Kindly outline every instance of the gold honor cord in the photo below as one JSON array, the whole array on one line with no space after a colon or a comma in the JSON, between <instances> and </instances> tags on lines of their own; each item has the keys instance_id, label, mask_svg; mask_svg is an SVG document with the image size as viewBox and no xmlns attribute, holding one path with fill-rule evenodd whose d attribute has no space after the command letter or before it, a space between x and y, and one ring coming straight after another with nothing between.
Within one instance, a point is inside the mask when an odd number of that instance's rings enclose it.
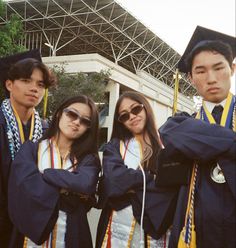
<instances>
[{"instance_id":1,"label":"gold honor cord","mask_svg":"<svg viewBox=\"0 0 236 248\"><path fill-rule=\"evenodd\" d=\"M17 123L19 130L19 132L22 145L23 144L25 140L23 128L22 123L18 114L13 105L12 106L13 110ZM31 119L31 123L30 132L29 140L31 140L33 135L34 125L34 111L33 111Z\"/></svg>"},{"instance_id":2,"label":"gold honor cord","mask_svg":"<svg viewBox=\"0 0 236 248\"><path fill-rule=\"evenodd\" d=\"M220 125L224 127L226 126L226 122L229 117L228 116L230 113L229 114L230 110L231 103L233 100L233 96L230 92L227 98L223 113L222 112L222 116L221 120Z\"/></svg>"},{"instance_id":3,"label":"gold honor cord","mask_svg":"<svg viewBox=\"0 0 236 248\"><path fill-rule=\"evenodd\" d=\"M227 119L230 118L230 117L232 113L230 113L230 107L233 100L233 95L230 93L229 93L227 98L223 113L222 112L221 122L220 120L220 125L224 127L226 126ZM212 115L207 109L203 100L203 109L210 124L214 124L216 123Z\"/></svg>"},{"instance_id":4,"label":"gold honor cord","mask_svg":"<svg viewBox=\"0 0 236 248\"><path fill-rule=\"evenodd\" d=\"M172 116L174 116L177 111L178 95L179 86L179 82L180 76L179 71L180 70L176 69L176 72L174 76L175 81L174 94L173 104L172 111Z\"/></svg>"},{"instance_id":5,"label":"gold honor cord","mask_svg":"<svg viewBox=\"0 0 236 248\"><path fill-rule=\"evenodd\" d=\"M44 99L43 110L43 119L46 119L47 112L48 98L48 89L45 89Z\"/></svg>"}]
</instances>

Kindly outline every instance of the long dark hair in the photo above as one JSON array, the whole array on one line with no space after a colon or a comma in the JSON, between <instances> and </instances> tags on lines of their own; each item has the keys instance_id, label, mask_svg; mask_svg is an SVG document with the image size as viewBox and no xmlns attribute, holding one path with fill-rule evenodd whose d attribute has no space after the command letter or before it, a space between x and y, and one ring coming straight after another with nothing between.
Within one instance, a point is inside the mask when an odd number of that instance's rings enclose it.
<instances>
[{"instance_id":1,"label":"long dark hair","mask_svg":"<svg viewBox=\"0 0 236 248\"><path fill-rule=\"evenodd\" d=\"M113 128L111 138L117 138L123 141L124 141L133 137L134 136L124 125L124 124L118 121L119 111L120 106L122 102L125 98L128 98L137 102L144 105L144 109L146 113L146 122L145 127L144 127L150 139L153 152L152 156L149 160L148 167L148 169L154 172L155 170L155 163L157 155L160 149L160 146L158 142L159 138L157 132L157 127L156 127L154 115L151 107L147 99L141 94L137 92L127 91L120 96L116 104L113 122Z\"/></svg>"},{"instance_id":2,"label":"long dark hair","mask_svg":"<svg viewBox=\"0 0 236 248\"><path fill-rule=\"evenodd\" d=\"M42 140L47 139L51 139L49 138L55 137L59 130L59 122L61 118L64 109L74 103L82 103L88 105L91 110L91 127L87 129L85 133L81 136L73 141L71 148L71 152L70 154L71 158L76 158L78 162L87 154L94 154L98 157L98 112L95 104L92 99L84 95L80 95L68 99L63 102L57 109L54 114L52 120L48 129L44 135L42 139Z\"/></svg>"}]
</instances>

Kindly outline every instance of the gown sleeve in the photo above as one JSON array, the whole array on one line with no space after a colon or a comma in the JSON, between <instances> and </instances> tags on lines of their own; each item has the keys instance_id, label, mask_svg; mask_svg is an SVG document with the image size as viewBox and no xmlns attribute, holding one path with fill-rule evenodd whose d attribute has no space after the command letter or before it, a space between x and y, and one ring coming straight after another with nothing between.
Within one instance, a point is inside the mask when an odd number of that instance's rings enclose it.
<instances>
[{"instance_id":1,"label":"gown sleeve","mask_svg":"<svg viewBox=\"0 0 236 248\"><path fill-rule=\"evenodd\" d=\"M171 118L161 127L160 131L165 147L169 150L169 155L173 155L170 153L180 152L187 157L197 161L204 162L217 158L225 154L231 157L235 156L235 151L231 147L235 147L236 139L236 133L231 130L232 129L225 128L215 124L209 124L200 120L182 116L177 116L172 118Z\"/></svg>"},{"instance_id":2,"label":"gown sleeve","mask_svg":"<svg viewBox=\"0 0 236 248\"><path fill-rule=\"evenodd\" d=\"M57 206L59 198L59 189L45 182L37 166L37 155L38 145L31 142L32 141L27 141L22 146L16 157L12 164L9 180L8 201L9 211L9 215L13 223L18 230L37 244L41 243L46 239L56 223L58 210L57 211Z\"/></svg>"},{"instance_id":3,"label":"gown sleeve","mask_svg":"<svg viewBox=\"0 0 236 248\"><path fill-rule=\"evenodd\" d=\"M201 165L206 165L210 162L217 163L219 164L225 176L228 185L236 200L236 133L229 129L216 124L209 124L200 120L182 116L178 116L169 119L161 128L160 131L166 150L166 156L171 157L173 161L182 154L187 159L195 160Z\"/></svg>"},{"instance_id":4,"label":"gown sleeve","mask_svg":"<svg viewBox=\"0 0 236 248\"><path fill-rule=\"evenodd\" d=\"M69 191L87 195L91 195L95 194L98 180L98 175L101 168L99 158L94 155L90 154L85 157L79 164L76 169L72 172L66 170L60 169L45 169L43 175L43 179L48 183L56 187L68 190Z\"/></svg>"},{"instance_id":5,"label":"gown sleeve","mask_svg":"<svg viewBox=\"0 0 236 248\"><path fill-rule=\"evenodd\" d=\"M120 154L119 149L119 140L113 140L106 145L103 155L103 175L104 173L103 182L103 194L106 194L107 197L117 197L126 194L129 190L133 190L137 188L142 187L143 183L143 176L141 170L137 169L128 168L124 163ZM147 182L153 180L153 175L146 172L146 178Z\"/></svg>"}]
</instances>

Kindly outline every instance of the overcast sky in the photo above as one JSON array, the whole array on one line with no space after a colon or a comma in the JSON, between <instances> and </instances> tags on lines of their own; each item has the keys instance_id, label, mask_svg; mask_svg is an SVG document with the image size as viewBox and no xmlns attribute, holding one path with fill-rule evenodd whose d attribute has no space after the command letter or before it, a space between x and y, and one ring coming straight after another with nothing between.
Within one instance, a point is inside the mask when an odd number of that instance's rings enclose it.
<instances>
[{"instance_id":1,"label":"overcast sky","mask_svg":"<svg viewBox=\"0 0 236 248\"><path fill-rule=\"evenodd\" d=\"M181 55L182 55L189 41L196 26L198 25L224 33L232 36L236 36L236 31L235 0L115 0L128 10L133 15L140 21ZM236 91L236 82L234 77L232 81L232 92Z\"/></svg>"}]
</instances>

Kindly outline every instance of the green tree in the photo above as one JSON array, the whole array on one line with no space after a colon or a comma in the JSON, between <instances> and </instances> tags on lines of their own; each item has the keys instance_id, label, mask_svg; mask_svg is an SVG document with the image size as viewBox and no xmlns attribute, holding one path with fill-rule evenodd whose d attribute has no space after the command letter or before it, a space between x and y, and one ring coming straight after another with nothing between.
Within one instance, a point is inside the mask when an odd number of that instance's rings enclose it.
<instances>
[{"instance_id":1,"label":"green tree","mask_svg":"<svg viewBox=\"0 0 236 248\"><path fill-rule=\"evenodd\" d=\"M11 15L9 19L4 23L0 24L0 57L3 57L9 55L26 50L25 46L19 45L19 42L23 36L23 26L22 22L18 16L16 15ZM0 15L4 20L5 12L5 6L4 1L0 0ZM3 86L0 83L0 101L4 99L5 97Z\"/></svg>"},{"instance_id":2,"label":"green tree","mask_svg":"<svg viewBox=\"0 0 236 248\"><path fill-rule=\"evenodd\" d=\"M65 73L64 65L60 67L54 67L53 70L57 77L58 81L58 85L55 87L49 90L48 98L47 117L51 117L53 113L62 101L69 97L75 96L81 94L87 95L93 99L98 105L98 109L100 110L107 104L108 100L105 93L106 86L108 82L110 74L110 70L104 71L103 70L98 73L94 72L90 73L81 73L71 74ZM39 109L42 117L43 111L43 103L41 103Z\"/></svg>"},{"instance_id":3,"label":"green tree","mask_svg":"<svg viewBox=\"0 0 236 248\"><path fill-rule=\"evenodd\" d=\"M5 23L0 25L0 45L1 43L0 50L0 57L13 54L22 51L26 50L27 49L23 46L18 44L23 37L23 24L20 18L15 14L14 14L10 16L10 17ZM4 1L0 0L0 15L4 20L5 10L5 6Z\"/></svg>"},{"instance_id":4,"label":"green tree","mask_svg":"<svg viewBox=\"0 0 236 248\"><path fill-rule=\"evenodd\" d=\"M0 17L4 11L4 4L2 0L0 0Z\"/></svg>"}]
</instances>

